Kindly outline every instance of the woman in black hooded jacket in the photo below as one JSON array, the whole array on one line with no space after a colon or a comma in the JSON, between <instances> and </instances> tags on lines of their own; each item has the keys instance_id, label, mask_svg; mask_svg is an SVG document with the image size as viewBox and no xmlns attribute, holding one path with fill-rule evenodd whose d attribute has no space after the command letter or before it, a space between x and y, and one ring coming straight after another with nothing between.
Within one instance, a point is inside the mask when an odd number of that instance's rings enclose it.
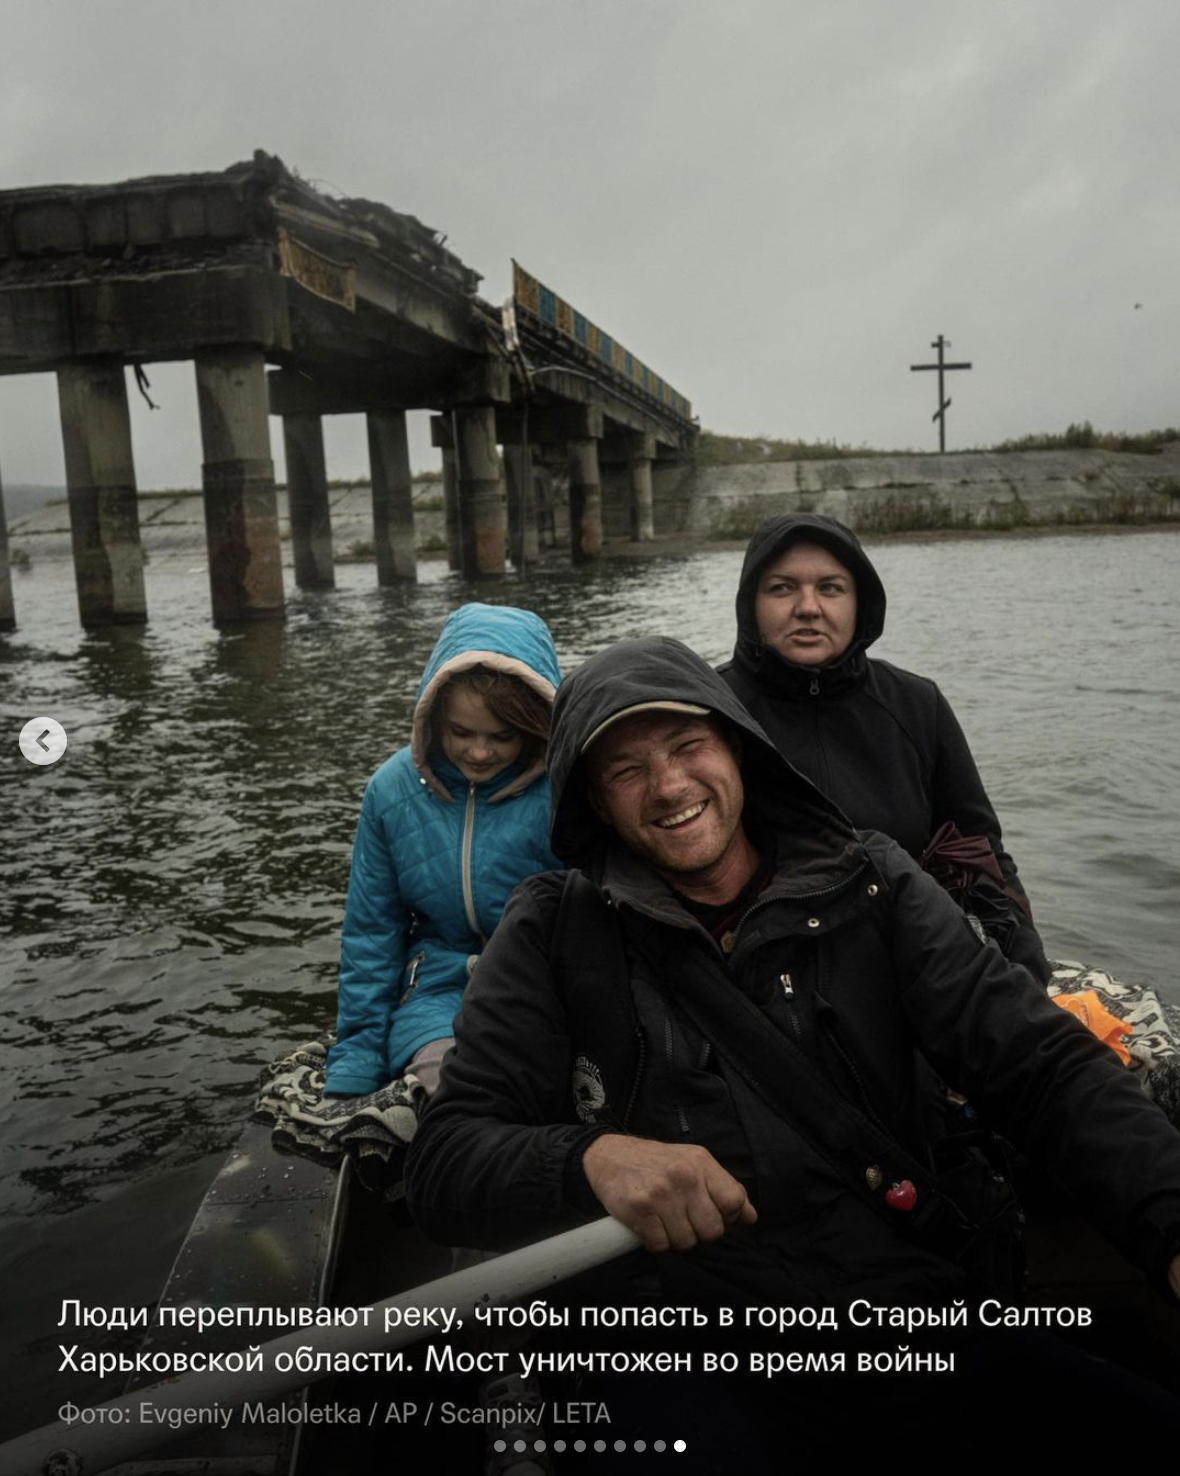
<instances>
[{"instance_id":1,"label":"woman in black hooded jacket","mask_svg":"<svg viewBox=\"0 0 1180 1476\"><path fill-rule=\"evenodd\" d=\"M966 869L948 861L946 840L929 866L982 921L1006 954L1044 982L1050 972L1015 865L1002 844L1001 829L965 737L949 703L933 681L865 654L883 630L887 597L880 579L853 532L833 518L801 513L770 519L757 530L747 549L736 599L738 634L733 659L718 670L789 761L836 801L857 827L885 832L918 860L942 827L951 823L962 837L979 837ZM962 882L975 881L969 899L962 896ZM972 851L952 841L951 854Z\"/></svg>"}]
</instances>

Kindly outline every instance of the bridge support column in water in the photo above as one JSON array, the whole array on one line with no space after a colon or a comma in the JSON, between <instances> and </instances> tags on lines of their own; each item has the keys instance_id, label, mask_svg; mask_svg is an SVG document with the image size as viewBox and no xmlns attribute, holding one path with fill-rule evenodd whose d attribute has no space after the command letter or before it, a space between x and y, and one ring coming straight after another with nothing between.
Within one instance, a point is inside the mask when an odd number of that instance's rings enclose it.
<instances>
[{"instance_id":1,"label":"bridge support column in water","mask_svg":"<svg viewBox=\"0 0 1180 1476\"><path fill-rule=\"evenodd\" d=\"M654 539L654 526L652 464L655 454L655 442L652 436L634 434L628 439L628 460L631 488L631 537L633 541L650 541Z\"/></svg>"},{"instance_id":2,"label":"bridge support column in water","mask_svg":"<svg viewBox=\"0 0 1180 1476\"><path fill-rule=\"evenodd\" d=\"M405 411L388 410L370 413L366 416L371 476L374 535L379 586L417 580L417 568L412 498L413 484L409 453Z\"/></svg>"},{"instance_id":3,"label":"bridge support column in water","mask_svg":"<svg viewBox=\"0 0 1180 1476\"><path fill-rule=\"evenodd\" d=\"M268 422L268 398L264 355L260 349L245 347L202 351L195 362L204 463L202 470L213 618L218 623L284 617L281 553Z\"/></svg>"},{"instance_id":4,"label":"bridge support column in water","mask_svg":"<svg viewBox=\"0 0 1180 1476\"><path fill-rule=\"evenodd\" d=\"M287 474L288 502L296 585L304 589L329 589L335 586L333 539L331 527L322 421L322 417L314 414L288 414L283 416L283 432Z\"/></svg>"},{"instance_id":5,"label":"bridge support column in water","mask_svg":"<svg viewBox=\"0 0 1180 1476\"><path fill-rule=\"evenodd\" d=\"M458 406L455 412L458 444L456 448L460 519L462 572L465 578L505 574L507 524L505 491L501 478L497 451L495 410L493 405L468 405Z\"/></svg>"},{"instance_id":6,"label":"bridge support column in water","mask_svg":"<svg viewBox=\"0 0 1180 1476\"><path fill-rule=\"evenodd\" d=\"M9 547L3 499L2 483L0 483L0 631L14 629L16 625L10 565Z\"/></svg>"},{"instance_id":7,"label":"bridge support column in water","mask_svg":"<svg viewBox=\"0 0 1180 1476\"><path fill-rule=\"evenodd\" d=\"M57 368L61 425L64 447L73 555L81 623L88 628L120 623L144 623L147 618L132 442L123 363L121 359L75 360Z\"/></svg>"},{"instance_id":8,"label":"bridge support column in water","mask_svg":"<svg viewBox=\"0 0 1180 1476\"><path fill-rule=\"evenodd\" d=\"M445 535L447 546L447 562L449 570L458 571L462 563L458 484L455 452L452 445L441 446L442 481L444 504Z\"/></svg>"},{"instance_id":9,"label":"bridge support column in water","mask_svg":"<svg viewBox=\"0 0 1180 1476\"><path fill-rule=\"evenodd\" d=\"M561 543L555 521L555 472L552 460L556 448L542 444L530 445L532 465L532 479L538 549L554 549ZM559 453L564 459L564 446ZM562 459L562 472L566 468Z\"/></svg>"},{"instance_id":10,"label":"bridge support column in water","mask_svg":"<svg viewBox=\"0 0 1180 1476\"><path fill-rule=\"evenodd\" d=\"M597 437L571 439L568 443L570 518L570 545L571 559L576 565L601 558L603 539L602 494Z\"/></svg>"},{"instance_id":11,"label":"bridge support column in water","mask_svg":"<svg viewBox=\"0 0 1180 1476\"><path fill-rule=\"evenodd\" d=\"M539 558L535 481L532 448L523 447L518 443L506 443L502 449L507 487L507 502L510 556L518 571L529 564L535 564Z\"/></svg>"},{"instance_id":12,"label":"bridge support column in water","mask_svg":"<svg viewBox=\"0 0 1180 1476\"><path fill-rule=\"evenodd\" d=\"M462 566L462 523L459 500L458 474L453 431L454 419L447 415L432 416L430 423L432 445L440 451L448 570L458 572Z\"/></svg>"}]
</instances>

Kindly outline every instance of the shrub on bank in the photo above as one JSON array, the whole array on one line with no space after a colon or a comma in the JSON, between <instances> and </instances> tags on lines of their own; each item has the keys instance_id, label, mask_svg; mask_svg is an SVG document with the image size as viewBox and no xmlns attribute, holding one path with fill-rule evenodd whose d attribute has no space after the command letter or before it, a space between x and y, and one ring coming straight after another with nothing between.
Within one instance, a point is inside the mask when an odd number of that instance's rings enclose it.
<instances>
[{"instance_id":1,"label":"shrub on bank","mask_svg":"<svg viewBox=\"0 0 1180 1476\"><path fill-rule=\"evenodd\" d=\"M753 437L727 436L703 429L696 442L696 465L702 467L802 460L828 460L895 455L937 456L943 453L898 448L887 450L865 446L854 447L836 442L809 442L761 436ZM1063 433L1034 433L987 447L956 448L951 454L1006 453L1049 450L1100 450L1141 454L1159 454L1166 444L1180 440L1180 428L1169 428L1138 433L1096 431L1089 421L1070 424Z\"/></svg>"}]
</instances>

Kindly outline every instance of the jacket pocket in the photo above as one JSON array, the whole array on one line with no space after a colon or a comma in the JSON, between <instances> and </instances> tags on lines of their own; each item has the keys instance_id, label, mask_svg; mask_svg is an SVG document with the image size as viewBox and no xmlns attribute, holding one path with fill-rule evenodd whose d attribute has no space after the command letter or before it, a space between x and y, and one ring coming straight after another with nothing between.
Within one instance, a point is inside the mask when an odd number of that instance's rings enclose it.
<instances>
[{"instance_id":1,"label":"jacket pocket","mask_svg":"<svg viewBox=\"0 0 1180 1476\"><path fill-rule=\"evenodd\" d=\"M849 1089L847 1096L866 1116L883 1129L882 1119L873 1100L854 1052L842 1038L839 1014L835 1007L816 991L814 998L814 1015L818 1039L826 1049L823 1054L831 1053L827 1069L845 1077Z\"/></svg>"}]
</instances>

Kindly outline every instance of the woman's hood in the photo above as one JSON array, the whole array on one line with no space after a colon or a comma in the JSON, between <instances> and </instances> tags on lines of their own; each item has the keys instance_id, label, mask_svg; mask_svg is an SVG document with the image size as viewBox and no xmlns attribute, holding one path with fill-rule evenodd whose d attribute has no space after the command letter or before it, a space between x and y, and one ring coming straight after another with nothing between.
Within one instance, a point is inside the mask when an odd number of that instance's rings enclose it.
<instances>
[{"instance_id":1,"label":"woman's hood","mask_svg":"<svg viewBox=\"0 0 1180 1476\"><path fill-rule=\"evenodd\" d=\"M629 710L663 703L707 709L740 735L742 742L742 772L748 830L789 818L792 829L805 834L829 833L835 824L846 836L851 829L839 809L788 763L727 685L700 656L674 638L656 637L621 641L586 661L559 687L548 756L552 790L551 847L567 865L585 865L612 832L590 806L582 758L584 749L606 722Z\"/></svg>"},{"instance_id":2,"label":"woman's hood","mask_svg":"<svg viewBox=\"0 0 1180 1476\"><path fill-rule=\"evenodd\" d=\"M452 798L431 770L428 758L431 712L443 687L454 675L479 665L519 678L552 704L561 676L553 640L545 622L532 612L515 607L468 603L456 609L446 619L421 678L411 730L411 757L420 775L441 797ZM545 769L541 760L496 793L497 800L522 791Z\"/></svg>"},{"instance_id":3,"label":"woman's hood","mask_svg":"<svg viewBox=\"0 0 1180 1476\"><path fill-rule=\"evenodd\" d=\"M755 531L746 550L736 598L738 636L733 657L738 664L757 671L769 650L760 639L755 616L755 602L760 577L768 565L796 543L814 543L826 549L855 576L857 594L857 623L853 641L836 666L871 646L883 632L887 599L881 580L854 533L835 519L817 514L790 514L768 520ZM777 662L784 659L771 652Z\"/></svg>"}]
</instances>

